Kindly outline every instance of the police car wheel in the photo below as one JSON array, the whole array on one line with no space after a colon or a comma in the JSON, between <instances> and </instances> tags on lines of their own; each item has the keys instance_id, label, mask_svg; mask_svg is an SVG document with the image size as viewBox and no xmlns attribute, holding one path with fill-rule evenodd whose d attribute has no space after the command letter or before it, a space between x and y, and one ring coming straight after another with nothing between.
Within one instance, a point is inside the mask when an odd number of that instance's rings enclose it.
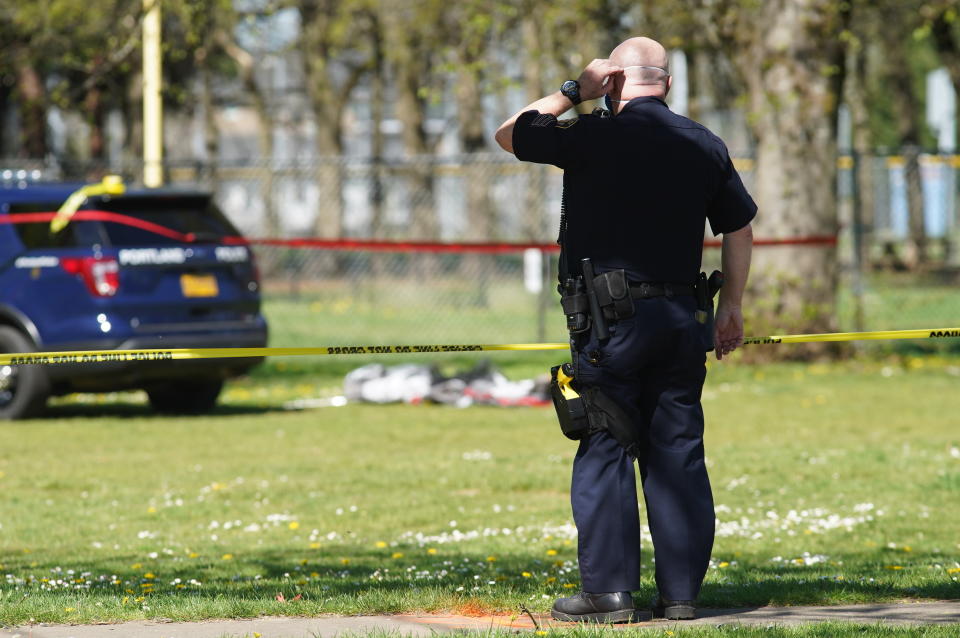
<instances>
[{"instance_id":1,"label":"police car wheel","mask_svg":"<svg viewBox=\"0 0 960 638\"><path fill-rule=\"evenodd\" d=\"M223 380L188 380L167 383L146 389L151 406L155 411L170 414L195 414L209 412L215 407L223 385Z\"/></svg>"},{"instance_id":2,"label":"police car wheel","mask_svg":"<svg viewBox=\"0 0 960 638\"><path fill-rule=\"evenodd\" d=\"M40 365L16 366L0 365L0 420L14 420L35 417L43 411L49 394L49 382L45 369ZM32 352L34 347L31 341L19 331L9 326L0 326L0 352L7 353Z\"/></svg>"}]
</instances>

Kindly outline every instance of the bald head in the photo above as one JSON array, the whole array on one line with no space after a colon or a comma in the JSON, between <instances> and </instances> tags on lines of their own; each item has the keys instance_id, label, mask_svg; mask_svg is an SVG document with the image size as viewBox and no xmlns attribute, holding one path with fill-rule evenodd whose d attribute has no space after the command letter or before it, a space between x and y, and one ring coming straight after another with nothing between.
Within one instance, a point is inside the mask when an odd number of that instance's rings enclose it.
<instances>
[{"instance_id":1,"label":"bald head","mask_svg":"<svg viewBox=\"0 0 960 638\"><path fill-rule=\"evenodd\" d=\"M641 66L658 67L668 71L668 59L666 50L661 44L654 40L644 37L635 37L627 40L618 45L611 53L609 57L610 62L622 67Z\"/></svg>"},{"instance_id":2,"label":"bald head","mask_svg":"<svg viewBox=\"0 0 960 638\"><path fill-rule=\"evenodd\" d=\"M664 99L670 88L672 79L669 74L667 50L658 42L646 37L633 37L619 44L610 54L609 61L622 68L623 72L616 76L610 95L618 106L635 97L652 96ZM619 112L619 106L613 110Z\"/></svg>"}]
</instances>

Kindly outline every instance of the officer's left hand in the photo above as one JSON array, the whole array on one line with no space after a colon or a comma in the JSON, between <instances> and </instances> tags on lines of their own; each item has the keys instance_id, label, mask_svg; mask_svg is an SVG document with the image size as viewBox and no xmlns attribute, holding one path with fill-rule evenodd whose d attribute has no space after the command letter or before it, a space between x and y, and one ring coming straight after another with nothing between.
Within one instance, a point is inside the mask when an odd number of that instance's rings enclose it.
<instances>
[{"instance_id":1,"label":"officer's left hand","mask_svg":"<svg viewBox=\"0 0 960 638\"><path fill-rule=\"evenodd\" d=\"M742 311L738 306L719 304L716 312L714 324L715 333L714 340L716 358L720 360L743 344L744 332Z\"/></svg>"},{"instance_id":2,"label":"officer's left hand","mask_svg":"<svg viewBox=\"0 0 960 638\"><path fill-rule=\"evenodd\" d=\"M608 93L613 88L613 75L622 72L622 67L612 64L608 59L594 59L582 72L578 80L580 87L580 95L582 100L590 100L598 98Z\"/></svg>"}]
</instances>

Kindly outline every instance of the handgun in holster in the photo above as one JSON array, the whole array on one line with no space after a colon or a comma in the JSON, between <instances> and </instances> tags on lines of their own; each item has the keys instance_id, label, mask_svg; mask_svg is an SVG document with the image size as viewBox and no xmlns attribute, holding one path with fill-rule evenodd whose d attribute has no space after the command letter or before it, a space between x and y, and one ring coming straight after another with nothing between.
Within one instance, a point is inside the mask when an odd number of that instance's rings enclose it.
<instances>
[{"instance_id":1,"label":"handgun in holster","mask_svg":"<svg viewBox=\"0 0 960 638\"><path fill-rule=\"evenodd\" d=\"M714 349L714 298L722 286L725 279L721 271L714 270L708 279L705 273L701 272L695 286L695 292L697 307L695 318L703 327L703 338L705 350L709 352Z\"/></svg>"}]
</instances>

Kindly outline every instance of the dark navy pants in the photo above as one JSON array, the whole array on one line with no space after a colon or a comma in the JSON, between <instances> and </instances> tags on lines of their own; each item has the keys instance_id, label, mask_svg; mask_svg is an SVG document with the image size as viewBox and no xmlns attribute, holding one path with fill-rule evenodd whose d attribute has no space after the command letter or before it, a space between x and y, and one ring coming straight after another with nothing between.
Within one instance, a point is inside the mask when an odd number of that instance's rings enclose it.
<instances>
[{"instance_id":1,"label":"dark navy pants","mask_svg":"<svg viewBox=\"0 0 960 638\"><path fill-rule=\"evenodd\" d=\"M671 298L660 297L635 301L635 317L610 324L610 340L580 337L577 377L580 387L597 386L625 409L647 445L638 459L649 525L655 550L655 577L660 595L672 600L696 600L708 565L714 537L714 507L704 456L701 392L705 376L705 357L701 325L694 320L695 302L691 295ZM640 529L634 466L631 459L610 435L602 431L582 440L574 461L571 494L572 509L579 536L578 551L583 590L592 593L631 591L639 589Z\"/></svg>"}]
</instances>

